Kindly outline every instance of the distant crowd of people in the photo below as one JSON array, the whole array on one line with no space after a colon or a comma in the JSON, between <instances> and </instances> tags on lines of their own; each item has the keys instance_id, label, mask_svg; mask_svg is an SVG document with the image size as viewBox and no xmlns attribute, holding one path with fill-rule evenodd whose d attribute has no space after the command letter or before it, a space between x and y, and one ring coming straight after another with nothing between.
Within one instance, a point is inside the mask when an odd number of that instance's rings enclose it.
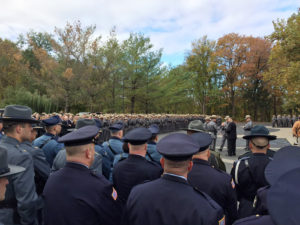
<instances>
[{"instance_id":1,"label":"distant crowd of people","mask_svg":"<svg viewBox=\"0 0 300 225\"><path fill-rule=\"evenodd\" d=\"M253 224L280 225L294 225L299 221L300 215L297 211L300 201L298 189L300 179L300 148L295 146L287 146L277 152L270 150L270 141L277 139L265 126L258 125L254 126L249 115L245 117L244 136L246 153L240 156L234 163L231 172L227 174L225 165L216 149L217 134L222 133L222 143L218 151L222 151L226 141L229 156L235 156L237 133L236 124L230 116L226 116L224 121L219 116L187 115L106 115L85 113L81 115L64 114L44 115L33 114L28 106L10 105L5 107L1 120L0 155L0 224L11 225L39 224L52 225L94 225L98 224L117 225L163 225L167 224L180 225L192 224L215 225L249 225ZM158 140L158 135L163 132L175 131L184 128L184 133L171 133Z\"/></svg>"}]
</instances>

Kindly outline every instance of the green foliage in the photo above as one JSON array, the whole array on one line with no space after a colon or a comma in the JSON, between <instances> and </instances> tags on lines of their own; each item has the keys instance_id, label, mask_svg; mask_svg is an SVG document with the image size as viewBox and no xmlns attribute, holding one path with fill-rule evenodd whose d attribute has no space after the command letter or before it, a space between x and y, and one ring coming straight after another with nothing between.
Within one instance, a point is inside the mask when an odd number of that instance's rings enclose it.
<instances>
[{"instance_id":1,"label":"green foliage","mask_svg":"<svg viewBox=\"0 0 300 225\"><path fill-rule=\"evenodd\" d=\"M3 101L1 106L3 107L6 105L14 104L25 105L31 107L33 111L42 112L46 112L48 113L53 112L58 109L57 108L53 103L51 99L44 95L41 95L37 92L32 93L26 90L25 87L21 87L17 88L10 86L8 86L5 90L4 98L5 100Z\"/></svg>"}]
</instances>

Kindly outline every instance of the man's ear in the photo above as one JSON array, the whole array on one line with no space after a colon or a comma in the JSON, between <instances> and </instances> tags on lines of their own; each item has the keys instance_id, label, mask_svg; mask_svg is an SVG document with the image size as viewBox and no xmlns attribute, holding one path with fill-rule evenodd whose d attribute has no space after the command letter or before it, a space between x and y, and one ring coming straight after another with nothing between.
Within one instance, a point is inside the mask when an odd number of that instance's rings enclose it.
<instances>
[{"instance_id":1,"label":"man's ear","mask_svg":"<svg viewBox=\"0 0 300 225\"><path fill-rule=\"evenodd\" d=\"M19 135L22 131L22 125L18 124L16 127L16 131Z\"/></svg>"},{"instance_id":2,"label":"man's ear","mask_svg":"<svg viewBox=\"0 0 300 225\"><path fill-rule=\"evenodd\" d=\"M160 163L161 165L164 170L165 159L162 157L161 156Z\"/></svg>"},{"instance_id":3,"label":"man's ear","mask_svg":"<svg viewBox=\"0 0 300 225\"><path fill-rule=\"evenodd\" d=\"M189 161L188 171L189 173L192 169L193 165L193 161L191 161L193 160Z\"/></svg>"},{"instance_id":4,"label":"man's ear","mask_svg":"<svg viewBox=\"0 0 300 225\"><path fill-rule=\"evenodd\" d=\"M91 159L92 157L92 150L90 148L86 148L85 152L86 158Z\"/></svg>"}]
</instances>

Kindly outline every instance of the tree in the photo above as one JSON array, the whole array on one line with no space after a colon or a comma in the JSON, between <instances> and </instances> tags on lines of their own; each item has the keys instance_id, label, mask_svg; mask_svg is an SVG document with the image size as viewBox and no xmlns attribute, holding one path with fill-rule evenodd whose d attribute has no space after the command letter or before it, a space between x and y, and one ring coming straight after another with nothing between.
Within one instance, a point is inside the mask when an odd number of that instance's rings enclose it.
<instances>
[{"instance_id":1,"label":"tree","mask_svg":"<svg viewBox=\"0 0 300 225\"><path fill-rule=\"evenodd\" d=\"M205 36L200 39L193 42L192 45L192 50L188 54L185 61L188 71L192 72L193 76L194 98L195 96L196 104L200 106L200 110L202 114L206 114L207 112L211 113L210 106L218 104L220 90L218 86L218 81L220 77L217 70L217 60L215 54L214 55L216 45L214 41L207 40L207 36Z\"/></svg>"}]
</instances>

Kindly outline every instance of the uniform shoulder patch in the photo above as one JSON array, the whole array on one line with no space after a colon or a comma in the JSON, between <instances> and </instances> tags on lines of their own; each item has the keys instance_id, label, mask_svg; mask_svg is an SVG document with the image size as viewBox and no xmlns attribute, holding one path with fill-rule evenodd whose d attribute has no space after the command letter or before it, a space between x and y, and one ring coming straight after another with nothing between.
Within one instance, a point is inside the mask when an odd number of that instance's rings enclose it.
<instances>
[{"instance_id":1,"label":"uniform shoulder patch","mask_svg":"<svg viewBox=\"0 0 300 225\"><path fill-rule=\"evenodd\" d=\"M225 217L224 215L222 219L218 221L218 225L225 225Z\"/></svg>"},{"instance_id":2,"label":"uniform shoulder patch","mask_svg":"<svg viewBox=\"0 0 300 225\"><path fill-rule=\"evenodd\" d=\"M113 188L112 195L111 193L112 198L116 201L118 197L117 191Z\"/></svg>"}]
</instances>

